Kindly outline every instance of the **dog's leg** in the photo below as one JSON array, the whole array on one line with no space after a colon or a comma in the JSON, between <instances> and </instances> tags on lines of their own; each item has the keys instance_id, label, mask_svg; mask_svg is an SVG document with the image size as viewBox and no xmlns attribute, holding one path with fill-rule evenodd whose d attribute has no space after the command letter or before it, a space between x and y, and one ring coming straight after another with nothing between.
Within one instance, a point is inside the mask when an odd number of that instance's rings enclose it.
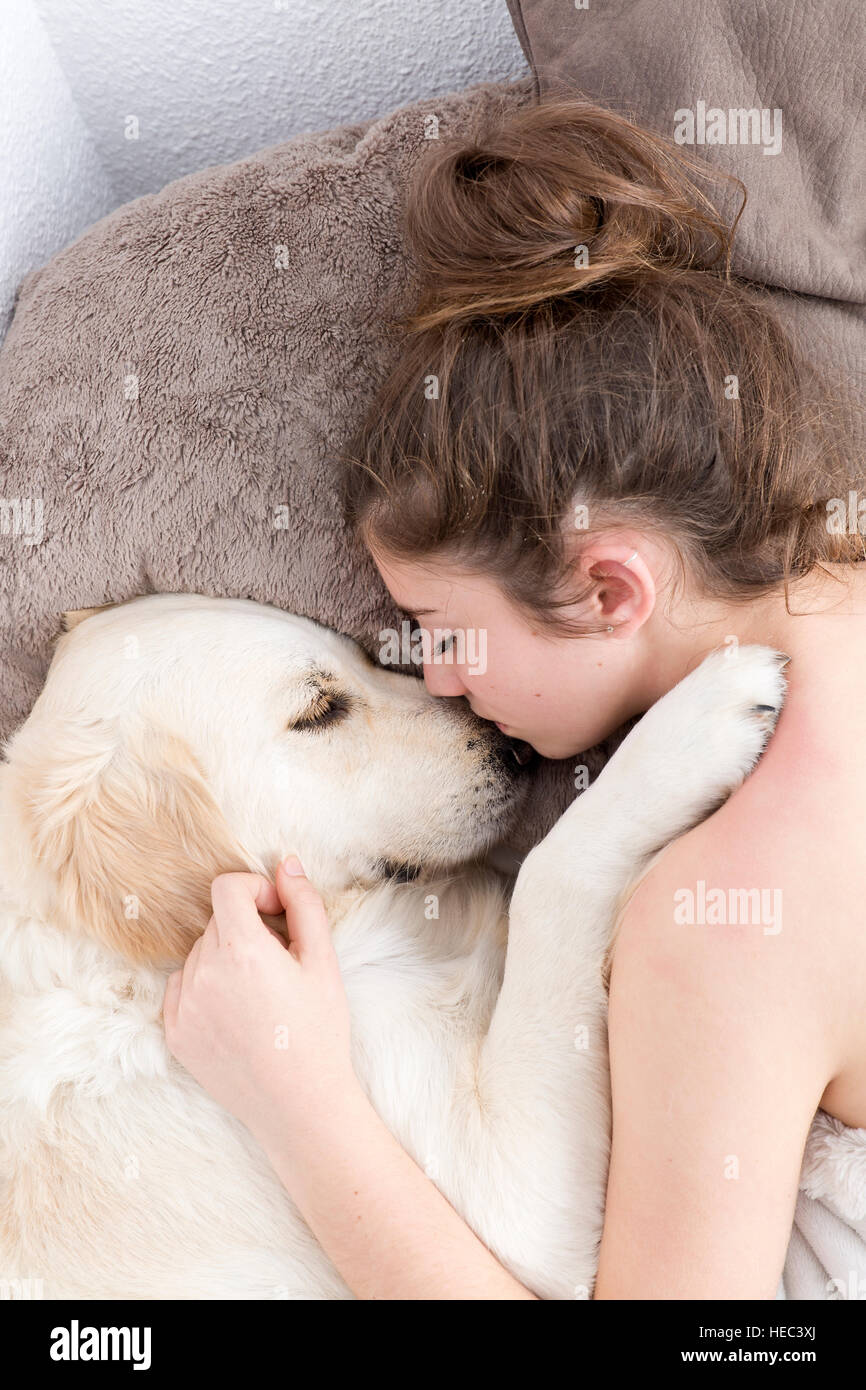
<instances>
[{"instance_id":1,"label":"dog's leg","mask_svg":"<svg viewBox=\"0 0 866 1390\"><path fill-rule=\"evenodd\" d=\"M762 751L784 697L783 657L766 648L751 646L732 654L716 652L647 712L630 733L592 787L577 799L525 860L516 881L510 909L508 947L502 988L472 1076L474 1114L466 1126L478 1146L465 1157L483 1177L467 1191L460 1208L499 1257L545 1297L589 1297L595 1273L609 1151L609 1088L603 963L618 902L658 850L713 811L747 775ZM538 1270L547 1272L539 1289Z\"/></svg>"}]
</instances>

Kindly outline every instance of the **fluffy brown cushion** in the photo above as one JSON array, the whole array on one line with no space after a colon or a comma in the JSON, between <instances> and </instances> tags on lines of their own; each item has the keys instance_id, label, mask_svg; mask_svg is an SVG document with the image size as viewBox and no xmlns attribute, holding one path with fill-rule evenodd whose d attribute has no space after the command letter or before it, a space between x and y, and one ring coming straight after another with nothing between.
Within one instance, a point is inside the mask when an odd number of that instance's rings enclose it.
<instances>
[{"instance_id":1,"label":"fluffy brown cushion","mask_svg":"<svg viewBox=\"0 0 866 1390\"><path fill-rule=\"evenodd\" d=\"M0 681L0 731L5 737L28 713L43 680L63 611L165 590L248 597L313 617L378 649L377 631L401 620L367 554L350 549L337 513L332 462L400 344L388 317L409 307L415 291L402 249L402 205L407 177L437 117L441 133L468 130L474 118L532 100L531 78L420 102L379 120L300 138L229 165L207 169L118 209L22 283L13 322L0 355L0 498L42 500L43 538L31 544L16 528L11 508L0 538L4 563ZM574 796L573 764L547 763L539 772L521 843L528 848Z\"/></svg>"}]
</instances>

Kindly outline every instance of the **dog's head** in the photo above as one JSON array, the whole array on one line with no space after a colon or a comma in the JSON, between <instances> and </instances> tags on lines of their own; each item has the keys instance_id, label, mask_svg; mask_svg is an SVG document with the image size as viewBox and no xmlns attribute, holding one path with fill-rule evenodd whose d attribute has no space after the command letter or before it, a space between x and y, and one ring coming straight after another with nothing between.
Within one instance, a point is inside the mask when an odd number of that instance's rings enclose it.
<instances>
[{"instance_id":1,"label":"dog's head","mask_svg":"<svg viewBox=\"0 0 866 1390\"><path fill-rule=\"evenodd\" d=\"M472 714L465 700L434 700L421 681L374 665L352 641L314 623L249 601L160 594L69 616L44 688L28 720L8 743L0 801L6 826L4 878L20 883L20 897L43 917L85 931L131 959L169 964L182 960L211 915L210 883L222 871L253 868L270 874L286 852L297 852L320 891L331 894L400 871L446 868L475 857L501 836L523 797L525 782L511 741Z\"/></svg>"}]
</instances>

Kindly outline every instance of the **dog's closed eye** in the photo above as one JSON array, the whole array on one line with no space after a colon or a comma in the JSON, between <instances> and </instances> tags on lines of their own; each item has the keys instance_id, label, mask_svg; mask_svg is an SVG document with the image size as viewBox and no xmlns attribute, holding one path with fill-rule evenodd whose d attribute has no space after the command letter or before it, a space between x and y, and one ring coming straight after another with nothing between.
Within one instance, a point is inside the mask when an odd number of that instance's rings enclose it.
<instances>
[{"instance_id":1,"label":"dog's closed eye","mask_svg":"<svg viewBox=\"0 0 866 1390\"><path fill-rule=\"evenodd\" d=\"M316 696L312 704L305 709L302 714L289 722L288 729L292 731L316 731L332 726L347 716L351 711L353 702L346 692L321 690Z\"/></svg>"}]
</instances>

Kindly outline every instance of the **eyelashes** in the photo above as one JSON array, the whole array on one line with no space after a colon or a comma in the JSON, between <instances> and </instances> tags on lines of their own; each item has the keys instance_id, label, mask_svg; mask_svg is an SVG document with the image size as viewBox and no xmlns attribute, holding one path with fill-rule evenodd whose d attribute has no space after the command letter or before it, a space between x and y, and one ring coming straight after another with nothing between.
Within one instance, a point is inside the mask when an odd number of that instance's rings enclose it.
<instances>
[{"instance_id":1,"label":"eyelashes","mask_svg":"<svg viewBox=\"0 0 866 1390\"><path fill-rule=\"evenodd\" d=\"M341 691L333 692L320 691L313 703L302 715L288 724L289 731L317 731L331 727L348 716L351 711L353 702L348 695Z\"/></svg>"},{"instance_id":2,"label":"eyelashes","mask_svg":"<svg viewBox=\"0 0 866 1390\"><path fill-rule=\"evenodd\" d=\"M435 659L451 649L455 639L452 632L434 646L432 650L432 655ZM421 622L418 618L407 612L407 616L410 620L410 640L414 640L416 633L423 631L423 626Z\"/></svg>"}]
</instances>

